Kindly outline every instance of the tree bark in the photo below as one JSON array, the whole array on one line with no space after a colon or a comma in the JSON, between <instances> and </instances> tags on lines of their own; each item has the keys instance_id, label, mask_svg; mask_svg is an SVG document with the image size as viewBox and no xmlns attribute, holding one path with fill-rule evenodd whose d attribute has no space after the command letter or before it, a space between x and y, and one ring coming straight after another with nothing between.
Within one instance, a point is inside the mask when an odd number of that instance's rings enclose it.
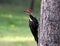
<instances>
[{"instance_id":1,"label":"tree bark","mask_svg":"<svg viewBox=\"0 0 60 46\"><path fill-rule=\"evenodd\" d=\"M39 29L40 27L39 36L38 46L60 46L60 0L42 0L41 3L41 11L40 20L40 24Z\"/></svg>"}]
</instances>

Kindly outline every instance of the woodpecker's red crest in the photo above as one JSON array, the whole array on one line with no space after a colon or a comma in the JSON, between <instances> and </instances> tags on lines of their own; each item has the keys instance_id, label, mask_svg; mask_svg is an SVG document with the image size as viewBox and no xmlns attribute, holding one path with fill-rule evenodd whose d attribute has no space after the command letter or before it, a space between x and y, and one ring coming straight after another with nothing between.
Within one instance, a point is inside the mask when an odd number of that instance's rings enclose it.
<instances>
[{"instance_id":1,"label":"woodpecker's red crest","mask_svg":"<svg viewBox=\"0 0 60 46\"><path fill-rule=\"evenodd\" d=\"M32 12L32 9L29 9L25 11L26 13L31 14L32 14L33 10Z\"/></svg>"}]
</instances>

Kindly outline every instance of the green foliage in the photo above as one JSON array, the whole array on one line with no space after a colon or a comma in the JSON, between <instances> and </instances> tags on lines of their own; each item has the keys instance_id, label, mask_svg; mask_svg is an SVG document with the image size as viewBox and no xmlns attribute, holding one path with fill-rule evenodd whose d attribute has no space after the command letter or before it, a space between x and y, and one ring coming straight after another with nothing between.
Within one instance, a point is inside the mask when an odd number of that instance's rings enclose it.
<instances>
[{"instance_id":1,"label":"green foliage","mask_svg":"<svg viewBox=\"0 0 60 46\"><path fill-rule=\"evenodd\" d=\"M29 18L28 15L27 15L23 12L24 11L24 7L21 7L21 6L10 6L10 5L7 5L7 6L5 5L5 6L2 5L2 6L0 6L0 46L36 46L36 44L34 40L33 41L25 41L25 42L23 42L24 39L22 41L15 41L11 39L19 40L14 38L17 38L17 35L18 37L23 37L26 38L26 37L31 37L32 38L33 37L30 31L29 26L28 26L28 20ZM4 37L7 37L7 38L4 38ZM11 40L11 41L8 41L8 40ZM8 37L7 36L8 36Z\"/></svg>"},{"instance_id":2,"label":"green foliage","mask_svg":"<svg viewBox=\"0 0 60 46\"><path fill-rule=\"evenodd\" d=\"M0 42L0 46L35 46L37 45L33 42Z\"/></svg>"},{"instance_id":3,"label":"green foliage","mask_svg":"<svg viewBox=\"0 0 60 46\"><path fill-rule=\"evenodd\" d=\"M34 40L32 41L30 40L29 42L28 40L24 41L24 39L22 41L19 41L19 39L17 37L20 37L21 38L21 37L24 37L24 38L28 37L29 40L29 37L33 38L32 34L31 34L30 29L29 29L28 22L30 22L28 21L29 19L28 15L24 13L25 10L30 7L30 0L5 0L5 2L6 4L2 5L0 4L0 46L36 46L36 44ZM39 8L40 8L40 0L35 0L35 7L34 8L35 11L34 11L34 14L37 17L37 19L39 19L39 12L40 11ZM7 37L7 38L4 38L4 37ZM10 39L11 41L9 41ZM15 42L14 40L16 40ZM7 36L8 36L8 37ZM20 39L21 40L21 39Z\"/></svg>"}]
</instances>

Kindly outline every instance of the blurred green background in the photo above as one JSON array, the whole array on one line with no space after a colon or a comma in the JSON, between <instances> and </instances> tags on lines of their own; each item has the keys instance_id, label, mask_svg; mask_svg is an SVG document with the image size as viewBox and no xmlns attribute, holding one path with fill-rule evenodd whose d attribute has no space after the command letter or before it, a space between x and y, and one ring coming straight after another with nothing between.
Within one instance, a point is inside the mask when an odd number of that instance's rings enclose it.
<instances>
[{"instance_id":1,"label":"blurred green background","mask_svg":"<svg viewBox=\"0 0 60 46\"><path fill-rule=\"evenodd\" d=\"M29 16L25 13L23 12L30 7L31 0L0 0L0 46L37 46L35 41L30 31L28 24L29 20ZM39 20L39 13L40 9L39 11L40 5L40 0L35 0L34 11L34 17L35 15L38 20Z\"/></svg>"}]
</instances>

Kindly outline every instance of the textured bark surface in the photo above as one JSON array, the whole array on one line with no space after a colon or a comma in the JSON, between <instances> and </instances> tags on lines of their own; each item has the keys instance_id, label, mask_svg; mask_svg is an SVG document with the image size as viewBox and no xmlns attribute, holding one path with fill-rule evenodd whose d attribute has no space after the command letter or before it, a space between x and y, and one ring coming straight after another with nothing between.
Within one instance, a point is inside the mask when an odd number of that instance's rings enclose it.
<instances>
[{"instance_id":1,"label":"textured bark surface","mask_svg":"<svg viewBox=\"0 0 60 46\"><path fill-rule=\"evenodd\" d=\"M39 41L38 46L60 46L60 0L42 0L41 3L41 10L40 23L40 28Z\"/></svg>"}]
</instances>

